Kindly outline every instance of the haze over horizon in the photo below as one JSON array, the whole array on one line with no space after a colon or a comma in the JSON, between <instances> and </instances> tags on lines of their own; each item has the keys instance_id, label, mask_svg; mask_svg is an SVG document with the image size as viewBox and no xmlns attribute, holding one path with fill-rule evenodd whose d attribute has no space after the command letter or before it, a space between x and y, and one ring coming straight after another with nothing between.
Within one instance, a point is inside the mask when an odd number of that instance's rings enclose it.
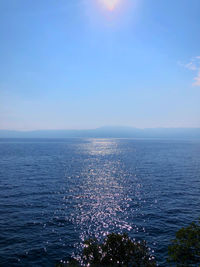
<instances>
[{"instance_id":1,"label":"haze over horizon","mask_svg":"<svg viewBox=\"0 0 200 267\"><path fill-rule=\"evenodd\" d=\"M151 0L67 0L53 1L1 0L0 5L0 59L0 130L24 130L95 129L104 125L113 126L117 125L141 128L200 128L200 37L199 33L200 19L199 13L200 7L200 0L155 1Z\"/></svg>"},{"instance_id":2,"label":"haze over horizon","mask_svg":"<svg viewBox=\"0 0 200 267\"><path fill-rule=\"evenodd\" d=\"M200 127L143 127L139 128L139 127L130 126L124 125L126 126L118 125L108 125L104 126L101 126L93 128L79 128L73 129L75 128L69 128L47 129L38 129L30 130L32 129L26 130L7 129L0 129L0 131L20 132L26 132L47 131L87 131L99 130L103 130L110 131L108 130L116 131L123 130L121 131L134 130L160 130L158 129L167 130L177 130L175 129L185 130L200 129Z\"/></svg>"}]
</instances>

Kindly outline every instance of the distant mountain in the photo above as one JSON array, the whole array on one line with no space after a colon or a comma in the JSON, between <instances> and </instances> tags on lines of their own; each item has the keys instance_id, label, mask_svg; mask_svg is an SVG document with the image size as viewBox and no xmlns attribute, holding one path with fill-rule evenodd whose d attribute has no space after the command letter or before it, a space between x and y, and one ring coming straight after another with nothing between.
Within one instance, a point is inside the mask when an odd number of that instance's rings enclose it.
<instances>
[{"instance_id":1,"label":"distant mountain","mask_svg":"<svg viewBox=\"0 0 200 267\"><path fill-rule=\"evenodd\" d=\"M49 130L27 131L18 131L0 130L0 138L85 138L142 138L154 138L177 139L200 139L200 128L151 128L141 129L129 127L107 126L101 128L85 130Z\"/></svg>"}]
</instances>

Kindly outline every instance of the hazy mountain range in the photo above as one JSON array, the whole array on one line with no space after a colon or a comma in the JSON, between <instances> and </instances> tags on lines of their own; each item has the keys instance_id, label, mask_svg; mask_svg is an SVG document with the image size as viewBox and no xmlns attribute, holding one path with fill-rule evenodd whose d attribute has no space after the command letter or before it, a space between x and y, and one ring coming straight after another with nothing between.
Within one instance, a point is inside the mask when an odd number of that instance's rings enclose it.
<instances>
[{"instance_id":1,"label":"hazy mountain range","mask_svg":"<svg viewBox=\"0 0 200 267\"><path fill-rule=\"evenodd\" d=\"M151 128L141 129L129 127L113 127L109 126L107 127L103 127L95 129L81 130L48 130L26 131L18 131L4 130L0 130L0 138L84 138L82 137L89 138L156 138L179 139L200 139L200 128Z\"/></svg>"}]
</instances>

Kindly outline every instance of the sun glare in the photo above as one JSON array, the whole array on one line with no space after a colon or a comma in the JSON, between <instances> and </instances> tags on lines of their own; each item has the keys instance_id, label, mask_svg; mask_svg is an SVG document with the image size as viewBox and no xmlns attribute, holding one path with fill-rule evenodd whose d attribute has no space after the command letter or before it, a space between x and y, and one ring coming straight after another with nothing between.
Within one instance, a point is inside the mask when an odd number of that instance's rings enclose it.
<instances>
[{"instance_id":1,"label":"sun glare","mask_svg":"<svg viewBox=\"0 0 200 267\"><path fill-rule=\"evenodd\" d=\"M121 0L100 0L100 2L104 7L110 11L112 11L119 5L120 1Z\"/></svg>"}]
</instances>

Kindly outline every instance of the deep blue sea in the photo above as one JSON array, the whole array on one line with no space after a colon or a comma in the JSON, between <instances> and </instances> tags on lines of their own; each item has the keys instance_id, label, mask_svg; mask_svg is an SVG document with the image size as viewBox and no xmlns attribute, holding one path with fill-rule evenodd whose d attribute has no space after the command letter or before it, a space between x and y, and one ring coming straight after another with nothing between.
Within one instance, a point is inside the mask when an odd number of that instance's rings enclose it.
<instances>
[{"instance_id":1,"label":"deep blue sea","mask_svg":"<svg viewBox=\"0 0 200 267\"><path fill-rule=\"evenodd\" d=\"M66 259L73 253L77 254L84 239L95 236L100 239L110 232L128 232L131 238L146 239L160 266L166 266L167 248L176 231L181 227L200 217L200 141L139 140L129 139L67 139L61 140L35 139L0 139L0 266L54 266L57 261Z\"/></svg>"}]
</instances>

